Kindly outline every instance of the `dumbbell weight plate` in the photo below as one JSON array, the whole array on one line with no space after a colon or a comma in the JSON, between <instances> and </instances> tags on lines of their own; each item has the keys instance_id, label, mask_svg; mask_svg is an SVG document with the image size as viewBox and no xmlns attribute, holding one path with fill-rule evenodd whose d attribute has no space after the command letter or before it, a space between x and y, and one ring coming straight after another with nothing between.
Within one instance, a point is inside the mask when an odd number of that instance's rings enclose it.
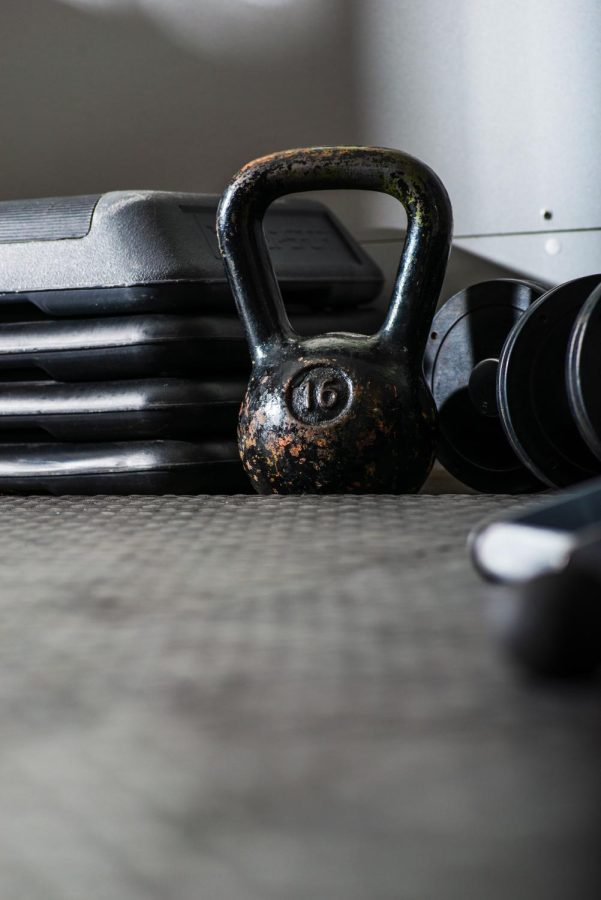
<instances>
[{"instance_id":1,"label":"dumbbell weight plate","mask_svg":"<svg viewBox=\"0 0 601 900\"><path fill-rule=\"evenodd\" d=\"M601 282L591 294L578 314L570 340L566 373L568 394L571 410L581 434L589 447L596 457L601 460L601 354Z\"/></svg>"},{"instance_id":2,"label":"dumbbell weight plate","mask_svg":"<svg viewBox=\"0 0 601 900\"><path fill-rule=\"evenodd\" d=\"M539 490L543 486L522 463L512 449L504 433L496 408L496 378L497 362L507 336L524 312L545 291L541 286L525 281L498 279L474 285L456 294L443 305L434 318L424 360L424 372L439 412L439 459L450 473L469 486L482 492L517 493Z\"/></svg>"},{"instance_id":3,"label":"dumbbell weight plate","mask_svg":"<svg viewBox=\"0 0 601 900\"><path fill-rule=\"evenodd\" d=\"M497 402L503 426L513 448L525 466L529 467L535 476L551 487L564 487L601 473L601 465L582 438L570 409L565 377L569 340L576 318L601 276L593 275L573 280L549 291L537 300L522 317L507 339L500 358L497 382Z\"/></svg>"}]
</instances>

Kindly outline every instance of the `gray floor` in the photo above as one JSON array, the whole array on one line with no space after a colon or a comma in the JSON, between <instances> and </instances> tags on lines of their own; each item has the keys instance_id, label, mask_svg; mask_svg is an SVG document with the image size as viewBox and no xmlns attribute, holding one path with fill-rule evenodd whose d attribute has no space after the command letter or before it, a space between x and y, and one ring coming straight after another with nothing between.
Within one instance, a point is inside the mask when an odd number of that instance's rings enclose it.
<instances>
[{"instance_id":1,"label":"gray floor","mask_svg":"<svg viewBox=\"0 0 601 900\"><path fill-rule=\"evenodd\" d=\"M425 496L368 498L2 498L0 509L0 899L5 900L419 900L554 900L599 898L598 862L600 689L525 685L497 657L486 638L480 586L465 555L465 537L471 525L511 503L507 498Z\"/></svg>"}]
</instances>

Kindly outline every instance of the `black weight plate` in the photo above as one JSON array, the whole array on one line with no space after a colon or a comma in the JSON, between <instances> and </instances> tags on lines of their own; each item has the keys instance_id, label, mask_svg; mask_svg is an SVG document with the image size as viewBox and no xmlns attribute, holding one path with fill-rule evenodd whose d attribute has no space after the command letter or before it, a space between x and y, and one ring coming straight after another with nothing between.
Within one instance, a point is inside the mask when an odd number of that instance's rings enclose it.
<instances>
[{"instance_id":1,"label":"black weight plate","mask_svg":"<svg viewBox=\"0 0 601 900\"><path fill-rule=\"evenodd\" d=\"M577 316L570 340L566 372L568 395L572 413L582 436L597 459L601 459L601 285L600 283L589 297Z\"/></svg>"},{"instance_id":2,"label":"black weight plate","mask_svg":"<svg viewBox=\"0 0 601 900\"><path fill-rule=\"evenodd\" d=\"M565 374L570 335L577 316L591 292L599 282L601 275L593 275L573 280L549 291L536 301L522 317L507 340L500 358L497 382L499 411L508 437L519 458L544 483L553 487L564 487L601 473L601 465L591 452L580 434L570 409Z\"/></svg>"},{"instance_id":3,"label":"black weight plate","mask_svg":"<svg viewBox=\"0 0 601 900\"><path fill-rule=\"evenodd\" d=\"M495 493L514 493L538 490L542 486L516 456L505 435L496 408L496 378L497 362L508 334L527 308L544 292L543 288L530 282L507 279L498 279L477 284L456 294L441 307L434 318L424 360L424 372L439 412L439 460L452 475L476 490Z\"/></svg>"},{"instance_id":4,"label":"black weight plate","mask_svg":"<svg viewBox=\"0 0 601 900\"><path fill-rule=\"evenodd\" d=\"M164 438L228 437L235 440L238 413L246 386L245 381L205 381L190 379L148 379L94 383L68 384L54 382L0 383L0 440L45 440L46 434L59 441L93 441Z\"/></svg>"},{"instance_id":5,"label":"black weight plate","mask_svg":"<svg viewBox=\"0 0 601 900\"><path fill-rule=\"evenodd\" d=\"M98 494L103 493L123 494L202 493L251 493L251 487L238 456L237 445L231 441L215 442L148 441L138 442L87 444L54 444L50 443L0 444L0 493Z\"/></svg>"},{"instance_id":6,"label":"black weight plate","mask_svg":"<svg viewBox=\"0 0 601 900\"><path fill-rule=\"evenodd\" d=\"M80 381L199 373L248 372L250 363L247 343L240 320L234 316L139 315L96 319L68 319L0 323L0 380L14 369L16 378L26 378L28 369L38 370L57 380ZM301 334L308 335L336 331L371 334L379 329L384 315L377 307L291 315L292 326Z\"/></svg>"}]
</instances>

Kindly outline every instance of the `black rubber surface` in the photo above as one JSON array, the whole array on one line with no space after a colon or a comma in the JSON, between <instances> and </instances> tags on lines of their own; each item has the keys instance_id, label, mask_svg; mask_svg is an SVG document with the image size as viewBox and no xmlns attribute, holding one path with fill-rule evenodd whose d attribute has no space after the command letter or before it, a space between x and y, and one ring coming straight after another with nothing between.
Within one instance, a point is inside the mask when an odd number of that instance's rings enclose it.
<instances>
[{"instance_id":1,"label":"black rubber surface","mask_svg":"<svg viewBox=\"0 0 601 900\"><path fill-rule=\"evenodd\" d=\"M477 522L514 504L509 497L165 497L3 498L0 511L0 720L0 895L7 900L398 900L598 900L601 871L599 855L601 718L600 685L563 687L525 682L501 661L488 638L480 584L465 553L465 536Z\"/></svg>"}]
</instances>

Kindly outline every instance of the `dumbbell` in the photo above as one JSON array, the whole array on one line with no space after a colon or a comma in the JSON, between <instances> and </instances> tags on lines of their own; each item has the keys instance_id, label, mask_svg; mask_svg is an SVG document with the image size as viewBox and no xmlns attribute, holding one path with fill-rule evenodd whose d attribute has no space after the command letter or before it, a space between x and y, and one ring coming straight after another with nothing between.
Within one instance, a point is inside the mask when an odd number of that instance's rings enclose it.
<instances>
[{"instance_id":1,"label":"dumbbell","mask_svg":"<svg viewBox=\"0 0 601 900\"><path fill-rule=\"evenodd\" d=\"M530 282L504 279L477 284L453 296L434 317L424 359L424 372L438 408L440 424L438 457L447 470L469 486L484 492L519 493L569 485L601 473L601 404L597 396L595 342L601 328L600 274L576 279L548 291Z\"/></svg>"}]
</instances>

